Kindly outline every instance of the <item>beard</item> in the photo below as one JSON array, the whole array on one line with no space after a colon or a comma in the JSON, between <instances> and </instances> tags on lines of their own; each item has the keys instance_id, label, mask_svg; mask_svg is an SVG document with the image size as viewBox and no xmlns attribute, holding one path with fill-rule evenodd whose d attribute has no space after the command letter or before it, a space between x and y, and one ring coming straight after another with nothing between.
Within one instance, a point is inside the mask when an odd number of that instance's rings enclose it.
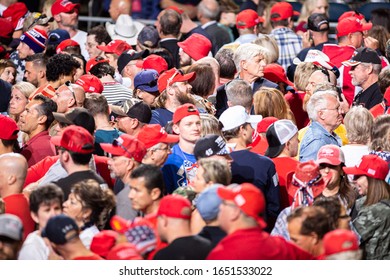
<instances>
[{"instance_id":1,"label":"beard","mask_svg":"<svg viewBox=\"0 0 390 280\"><path fill-rule=\"evenodd\" d=\"M181 105L188 103L194 104L195 106L195 100L191 95L190 93L179 93L175 96L177 96L177 100L180 104Z\"/></svg>"}]
</instances>

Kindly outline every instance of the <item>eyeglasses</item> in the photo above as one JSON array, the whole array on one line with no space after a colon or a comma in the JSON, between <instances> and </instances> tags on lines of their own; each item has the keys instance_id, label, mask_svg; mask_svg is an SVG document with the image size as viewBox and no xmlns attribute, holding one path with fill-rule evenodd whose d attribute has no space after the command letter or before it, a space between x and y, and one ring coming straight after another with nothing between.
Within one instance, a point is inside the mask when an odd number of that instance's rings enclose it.
<instances>
[{"instance_id":1,"label":"eyeglasses","mask_svg":"<svg viewBox=\"0 0 390 280\"><path fill-rule=\"evenodd\" d=\"M169 146L164 147L166 148L154 148L150 150L153 151L160 150L163 151L171 151L171 147Z\"/></svg>"},{"instance_id":2,"label":"eyeglasses","mask_svg":"<svg viewBox=\"0 0 390 280\"><path fill-rule=\"evenodd\" d=\"M70 81L66 81L65 84L72 93L73 97L76 103L76 101L77 101L74 90L73 91L72 85Z\"/></svg>"},{"instance_id":3,"label":"eyeglasses","mask_svg":"<svg viewBox=\"0 0 390 280\"><path fill-rule=\"evenodd\" d=\"M123 149L130 157L133 161L135 159L131 156L133 155L122 143L121 144L119 140L115 139L114 139L112 143L113 146L115 147L119 147Z\"/></svg>"},{"instance_id":4,"label":"eyeglasses","mask_svg":"<svg viewBox=\"0 0 390 280\"><path fill-rule=\"evenodd\" d=\"M320 110L332 110L330 111L334 110L338 112L339 114L341 110L341 107L339 106L335 108L324 108Z\"/></svg>"}]
</instances>

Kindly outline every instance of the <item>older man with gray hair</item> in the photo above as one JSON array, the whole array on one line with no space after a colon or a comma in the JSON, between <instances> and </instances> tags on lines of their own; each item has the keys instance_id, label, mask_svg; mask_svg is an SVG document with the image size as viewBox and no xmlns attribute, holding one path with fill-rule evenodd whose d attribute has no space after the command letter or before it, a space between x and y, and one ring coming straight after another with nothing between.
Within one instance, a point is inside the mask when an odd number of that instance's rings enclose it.
<instances>
[{"instance_id":1,"label":"older man with gray hair","mask_svg":"<svg viewBox=\"0 0 390 280\"><path fill-rule=\"evenodd\" d=\"M278 85L264 78L264 68L266 65L268 53L267 49L258 45L250 43L246 43L248 44L243 44L238 47L234 54L233 59L237 70L238 76L237 78L241 79L249 83L252 89L252 93L254 93L262 87L277 88ZM217 90L216 105L217 111L216 116L218 117L228 108L226 92L226 84L221 86Z\"/></svg>"},{"instance_id":2,"label":"older man with gray hair","mask_svg":"<svg viewBox=\"0 0 390 280\"><path fill-rule=\"evenodd\" d=\"M231 43L230 35L226 30L218 25L217 20L220 14L220 8L219 3L215 0L201 0L197 7L197 17L201 24L202 29L204 29L211 39L212 45L212 51L213 57L221 47L226 44Z\"/></svg>"},{"instance_id":3,"label":"older man with gray hair","mask_svg":"<svg viewBox=\"0 0 390 280\"><path fill-rule=\"evenodd\" d=\"M382 69L381 60L375 50L368 48L359 48L357 52L354 57L347 61L342 62L346 66L352 66L349 72L352 78L352 83L354 86L358 86L362 88L355 96L353 101L353 105L363 105L365 108L370 109L381 102L382 102L383 96L380 90L378 82L378 76Z\"/></svg>"},{"instance_id":4,"label":"older man with gray hair","mask_svg":"<svg viewBox=\"0 0 390 280\"><path fill-rule=\"evenodd\" d=\"M241 79L234 79L226 85L227 104L230 107L234 106L239 105L243 106L248 114L252 111L251 110L253 102L253 95L251 87L249 83Z\"/></svg>"},{"instance_id":5,"label":"older man with gray hair","mask_svg":"<svg viewBox=\"0 0 390 280\"><path fill-rule=\"evenodd\" d=\"M330 90L325 91L320 91L316 92L311 96L307 106L307 110L311 123L308 128L306 133L301 142L299 156L300 162L305 162L309 160L316 160L317 152L322 146L330 144L341 146L341 139L333 132L341 123L343 119L342 114L343 112L340 106L340 103L337 96L337 92Z\"/></svg>"}]
</instances>

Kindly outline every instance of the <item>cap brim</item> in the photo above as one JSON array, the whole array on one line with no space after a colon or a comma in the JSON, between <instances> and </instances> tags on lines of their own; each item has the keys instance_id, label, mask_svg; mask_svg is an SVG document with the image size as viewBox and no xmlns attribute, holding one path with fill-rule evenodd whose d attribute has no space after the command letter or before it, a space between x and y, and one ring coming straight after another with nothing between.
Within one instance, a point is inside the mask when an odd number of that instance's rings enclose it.
<instances>
[{"instance_id":1,"label":"cap brim","mask_svg":"<svg viewBox=\"0 0 390 280\"><path fill-rule=\"evenodd\" d=\"M196 73L195 72L191 72L182 76L178 76L178 78L173 80L175 81L173 82L178 82L191 81L195 79L196 75Z\"/></svg>"},{"instance_id":2,"label":"cap brim","mask_svg":"<svg viewBox=\"0 0 390 280\"><path fill-rule=\"evenodd\" d=\"M285 146L285 144L282 145L277 147L268 147L264 155L268 157L273 158L277 157L283 150Z\"/></svg>"},{"instance_id":3,"label":"cap brim","mask_svg":"<svg viewBox=\"0 0 390 280\"><path fill-rule=\"evenodd\" d=\"M221 199L226 200L231 200L233 201L236 194L236 193L231 190L231 189L224 187L218 187L217 192L218 195Z\"/></svg>"},{"instance_id":4,"label":"cap brim","mask_svg":"<svg viewBox=\"0 0 390 280\"><path fill-rule=\"evenodd\" d=\"M127 117L127 115L119 106L111 105L109 107L111 111L111 113L112 113L118 116L123 117Z\"/></svg>"},{"instance_id":5,"label":"cap brim","mask_svg":"<svg viewBox=\"0 0 390 280\"><path fill-rule=\"evenodd\" d=\"M143 68L144 61L143 60L141 61L142 60L136 62L136 66L139 68Z\"/></svg>"},{"instance_id":6,"label":"cap brim","mask_svg":"<svg viewBox=\"0 0 390 280\"><path fill-rule=\"evenodd\" d=\"M249 115L248 120L247 118L246 122L251 124L254 129L258 128L257 127L257 124L264 118L260 115Z\"/></svg>"},{"instance_id":7,"label":"cap brim","mask_svg":"<svg viewBox=\"0 0 390 280\"><path fill-rule=\"evenodd\" d=\"M53 115L55 119L56 120L61 123L69 124L70 125L74 123L72 122L65 117L65 114L61 113L59 113L53 112Z\"/></svg>"},{"instance_id":8,"label":"cap brim","mask_svg":"<svg viewBox=\"0 0 390 280\"><path fill-rule=\"evenodd\" d=\"M373 25L370 21L369 23L366 23L362 25L362 31L367 31L371 29Z\"/></svg>"},{"instance_id":9,"label":"cap brim","mask_svg":"<svg viewBox=\"0 0 390 280\"><path fill-rule=\"evenodd\" d=\"M165 138L161 139L160 142L165 143L177 143L179 141L179 137L178 135L168 134L167 134Z\"/></svg>"},{"instance_id":10,"label":"cap brim","mask_svg":"<svg viewBox=\"0 0 390 280\"><path fill-rule=\"evenodd\" d=\"M356 61L348 60L341 63L345 66L349 66L351 67L359 65L361 63L360 61Z\"/></svg>"},{"instance_id":11,"label":"cap brim","mask_svg":"<svg viewBox=\"0 0 390 280\"><path fill-rule=\"evenodd\" d=\"M105 52L112 53L112 52L107 46L103 46L99 45L95 47L97 47L100 51L101 50Z\"/></svg>"},{"instance_id":12,"label":"cap brim","mask_svg":"<svg viewBox=\"0 0 390 280\"><path fill-rule=\"evenodd\" d=\"M329 164L335 166L337 166L341 164L342 163L341 161L336 159L332 160L328 158L323 158L319 159L315 161L317 165L322 164Z\"/></svg>"},{"instance_id":13,"label":"cap brim","mask_svg":"<svg viewBox=\"0 0 390 280\"><path fill-rule=\"evenodd\" d=\"M366 172L362 171L364 170L359 169L355 166L356 167L343 167L343 171L347 174L354 175L366 175Z\"/></svg>"},{"instance_id":14,"label":"cap brim","mask_svg":"<svg viewBox=\"0 0 390 280\"><path fill-rule=\"evenodd\" d=\"M52 144L54 144L56 146L61 146L61 138L63 137L59 136L52 136L50 140Z\"/></svg>"},{"instance_id":15,"label":"cap brim","mask_svg":"<svg viewBox=\"0 0 390 280\"><path fill-rule=\"evenodd\" d=\"M101 143L100 145L102 149L106 152L112 154L110 155L119 156L125 156L126 152L125 150L124 150L120 147L116 147L111 144L105 143Z\"/></svg>"}]
</instances>

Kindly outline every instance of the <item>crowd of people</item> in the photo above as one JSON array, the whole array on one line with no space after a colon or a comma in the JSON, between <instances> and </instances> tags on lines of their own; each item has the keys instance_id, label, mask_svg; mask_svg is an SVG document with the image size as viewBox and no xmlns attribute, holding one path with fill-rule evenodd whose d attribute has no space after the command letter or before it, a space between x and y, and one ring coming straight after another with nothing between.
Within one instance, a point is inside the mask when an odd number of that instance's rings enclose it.
<instances>
[{"instance_id":1,"label":"crowd of people","mask_svg":"<svg viewBox=\"0 0 390 280\"><path fill-rule=\"evenodd\" d=\"M261 4L247 0L240 7L232 0L194 0L184 4L162 0L154 25L145 25L132 16L132 0L111 0L109 11L112 21L85 31L78 29L80 5L67 0L46 0L41 11L29 11L23 2L0 0L0 259L37 260L203 260L246 259L259 260L390 259L390 78L389 57L390 34L385 21L378 21L379 12L374 12L370 22L356 11L345 12L336 25L337 44L329 41L328 1L305 0L301 15L287 2L267 1Z\"/></svg>"}]
</instances>

